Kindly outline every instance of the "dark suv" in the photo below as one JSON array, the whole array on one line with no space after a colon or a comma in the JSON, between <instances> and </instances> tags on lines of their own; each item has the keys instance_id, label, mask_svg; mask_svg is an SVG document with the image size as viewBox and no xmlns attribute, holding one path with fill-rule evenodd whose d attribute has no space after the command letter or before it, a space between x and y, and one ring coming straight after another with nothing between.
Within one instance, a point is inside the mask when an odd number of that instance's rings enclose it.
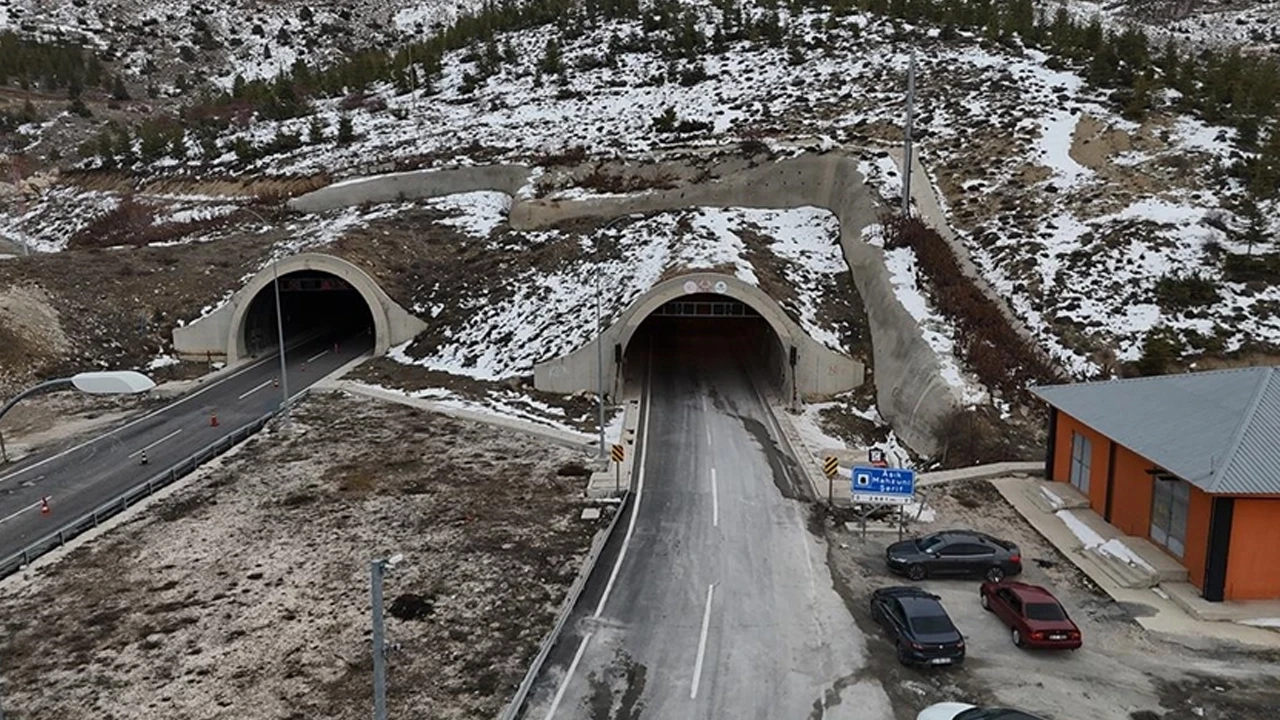
<instances>
[{"instance_id":1,"label":"dark suv","mask_svg":"<svg viewBox=\"0 0 1280 720\"><path fill-rule=\"evenodd\" d=\"M883 627L896 646L899 661L905 665L957 665L963 663L965 656L965 646L963 638L940 603L938 596L916 587L901 586L876 589L871 598L871 614Z\"/></svg>"},{"instance_id":2,"label":"dark suv","mask_svg":"<svg viewBox=\"0 0 1280 720\"><path fill-rule=\"evenodd\" d=\"M913 580L919 580L932 576L960 576L981 577L993 582L998 582L1005 577L1019 574L1022 569L1020 551L1017 545L979 532L966 530L949 530L891 544L886 550L886 564L891 571L904 575Z\"/></svg>"}]
</instances>

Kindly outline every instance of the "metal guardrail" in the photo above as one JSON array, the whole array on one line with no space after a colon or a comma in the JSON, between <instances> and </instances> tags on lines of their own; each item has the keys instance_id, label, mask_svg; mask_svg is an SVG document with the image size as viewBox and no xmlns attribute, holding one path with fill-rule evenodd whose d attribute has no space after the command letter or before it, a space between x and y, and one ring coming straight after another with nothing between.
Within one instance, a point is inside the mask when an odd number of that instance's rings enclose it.
<instances>
[{"instance_id":1,"label":"metal guardrail","mask_svg":"<svg viewBox=\"0 0 1280 720\"><path fill-rule=\"evenodd\" d=\"M105 520L125 510L144 498L188 475L204 463L225 452L262 429L280 410L275 410L234 430L226 436L118 495L99 506L25 546L19 551L0 560L0 579L7 577L39 557L62 546L79 535L97 526ZM290 403L296 403L300 396L295 396Z\"/></svg>"}]
</instances>

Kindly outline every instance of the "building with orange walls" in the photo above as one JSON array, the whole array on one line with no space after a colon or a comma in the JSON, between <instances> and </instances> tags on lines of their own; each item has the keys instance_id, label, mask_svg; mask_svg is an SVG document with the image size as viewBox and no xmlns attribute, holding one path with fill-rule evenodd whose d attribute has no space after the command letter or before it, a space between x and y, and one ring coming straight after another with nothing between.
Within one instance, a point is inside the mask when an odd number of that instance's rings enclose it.
<instances>
[{"instance_id":1,"label":"building with orange walls","mask_svg":"<svg viewBox=\"0 0 1280 720\"><path fill-rule=\"evenodd\" d=\"M1088 498L1092 509L1127 535L1145 537L1187 568L1190 580L1207 600L1280 599L1280 367L1268 366L1032 388L1051 407L1045 477L1073 485Z\"/></svg>"}]
</instances>

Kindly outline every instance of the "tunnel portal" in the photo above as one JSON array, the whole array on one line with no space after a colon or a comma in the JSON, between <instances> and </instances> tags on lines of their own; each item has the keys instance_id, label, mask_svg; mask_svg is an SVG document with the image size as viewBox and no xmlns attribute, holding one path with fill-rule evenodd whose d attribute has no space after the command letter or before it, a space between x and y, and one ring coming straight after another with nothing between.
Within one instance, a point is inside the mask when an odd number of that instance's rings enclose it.
<instances>
[{"instance_id":1,"label":"tunnel portal","mask_svg":"<svg viewBox=\"0 0 1280 720\"><path fill-rule=\"evenodd\" d=\"M372 346L374 341L374 319L368 304L363 296L345 280L333 274L316 270L301 270L279 276L279 291L281 310L279 321L282 325L286 343L305 337L331 337L336 341L354 341ZM247 356L255 356L277 349L278 340L275 285L269 282L254 297L246 311L240 341Z\"/></svg>"},{"instance_id":2,"label":"tunnel portal","mask_svg":"<svg viewBox=\"0 0 1280 720\"><path fill-rule=\"evenodd\" d=\"M782 340L767 320L752 306L736 298L712 293L695 293L667 301L644 318L626 346L624 362L628 369L642 368L650 352L655 372L678 372L682 367L741 372L785 396L787 350Z\"/></svg>"}]
</instances>

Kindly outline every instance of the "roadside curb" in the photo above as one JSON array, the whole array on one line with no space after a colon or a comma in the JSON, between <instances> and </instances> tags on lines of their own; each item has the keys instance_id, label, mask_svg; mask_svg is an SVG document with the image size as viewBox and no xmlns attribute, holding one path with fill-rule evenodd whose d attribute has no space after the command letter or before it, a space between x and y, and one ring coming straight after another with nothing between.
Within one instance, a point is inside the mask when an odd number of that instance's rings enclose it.
<instances>
[{"instance_id":1,"label":"roadside curb","mask_svg":"<svg viewBox=\"0 0 1280 720\"><path fill-rule=\"evenodd\" d=\"M458 419L467 420L532 435L576 449L595 449L596 439L563 430L539 425L531 422L479 411L448 406L427 399L411 397L407 395L350 380L337 380L315 390L325 392L346 392L381 401L401 404Z\"/></svg>"},{"instance_id":2,"label":"roadside curb","mask_svg":"<svg viewBox=\"0 0 1280 720\"><path fill-rule=\"evenodd\" d=\"M631 497L630 489L625 489L620 497L620 502L616 504L617 509L604 532L597 534L590 550L562 605L555 624L543 641L537 654L531 664L515 694L499 716L499 720L513 720L518 716L526 701L529 692L540 673L548 655L558 640L579 600L589 578L594 572L604 548L612 536L619 520L624 514Z\"/></svg>"}]
</instances>

